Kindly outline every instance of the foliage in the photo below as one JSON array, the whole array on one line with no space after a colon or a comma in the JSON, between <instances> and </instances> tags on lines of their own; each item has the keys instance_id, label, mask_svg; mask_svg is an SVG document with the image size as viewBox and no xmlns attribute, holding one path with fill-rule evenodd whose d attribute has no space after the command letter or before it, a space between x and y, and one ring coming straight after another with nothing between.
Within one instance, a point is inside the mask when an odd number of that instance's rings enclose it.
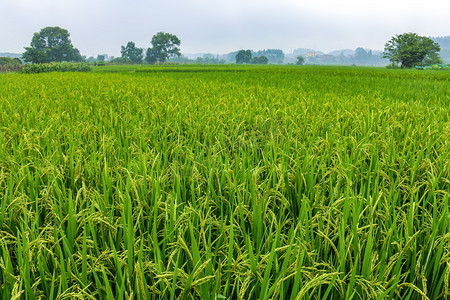
<instances>
[{"instance_id":1,"label":"foliage","mask_svg":"<svg viewBox=\"0 0 450 300\"><path fill-rule=\"evenodd\" d=\"M21 65L23 64L20 58L16 57L12 59L13 62L12 63L17 65Z\"/></svg>"},{"instance_id":2,"label":"foliage","mask_svg":"<svg viewBox=\"0 0 450 300\"><path fill-rule=\"evenodd\" d=\"M0 57L0 65L16 65L14 64L20 65L22 64L21 60L18 58L2 57Z\"/></svg>"},{"instance_id":3,"label":"foliage","mask_svg":"<svg viewBox=\"0 0 450 300\"><path fill-rule=\"evenodd\" d=\"M296 59L297 59L296 61L296 65L303 65L305 61L305 58L302 56L297 56Z\"/></svg>"},{"instance_id":4,"label":"foliage","mask_svg":"<svg viewBox=\"0 0 450 300\"><path fill-rule=\"evenodd\" d=\"M449 299L450 258L449 211L450 204L449 81L446 72L399 71L371 68L222 66L153 66L145 69L174 71L118 74L112 73L56 73L27 76L15 73L0 77L0 292L2 299L228 299ZM118 69L141 69L141 66L111 66ZM175 72L189 69L196 72Z\"/></svg>"},{"instance_id":5,"label":"foliage","mask_svg":"<svg viewBox=\"0 0 450 300\"><path fill-rule=\"evenodd\" d=\"M283 64L285 55L281 49L265 49L267 50L262 50L258 51L253 54L255 56L265 56L268 58L268 62L272 64Z\"/></svg>"},{"instance_id":6,"label":"foliage","mask_svg":"<svg viewBox=\"0 0 450 300\"><path fill-rule=\"evenodd\" d=\"M22 67L22 62L19 58L15 57L16 58L4 57L0 57L0 72L15 72L19 71Z\"/></svg>"},{"instance_id":7,"label":"foliage","mask_svg":"<svg viewBox=\"0 0 450 300\"><path fill-rule=\"evenodd\" d=\"M138 64L142 63L143 57L143 49L139 48L136 47L134 42L128 42L126 46L121 46L121 52L122 58L127 58L134 64Z\"/></svg>"},{"instance_id":8,"label":"foliage","mask_svg":"<svg viewBox=\"0 0 450 300\"><path fill-rule=\"evenodd\" d=\"M221 59L218 58L218 55L216 56L210 54L206 54L202 56L204 57L197 57L195 61L195 63L202 64L224 64L225 62L225 60Z\"/></svg>"},{"instance_id":9,"label":"foliage","mask_svg":"<svg viewBox=\"0 0 450 300\"><path fill-rule=\"evenodd\" d=\"M146 56L145 58L146 62L150 64L154 64L158 62L158 54L157 54L155 49L151 48L148 48L146 52Z\"/></svg>"},{"instance_id":10,"label":"foliage","mask_svg":"<svg viewBox=\"0 0 450 300\"><path fill-rule=\"evenodd\" d=\"M25 47L26 51L24 52L22 57L25 62L32 63L45 63L49 61L47 56L46 51L38 49L31 47Z\"/></svg>"},{"instance_id":11,"label":"foliage","mask_svg":"<svg viewBox=\"0 0 450 300\"><path fill-rule=\"evenodd\" d=\"M15 64L0 64L0 72L4 73L7 72L16 72L22 69L23 67L23 65Z\"/></svg>"},{"instance_id":12,"label":"foliage","mask_svg":"<svg viewBox=\"0 0 450 300\"><path fill-rule=\"evenodd\" d=\"M163 63L171 57L179 56L181 55L179 47L181 42L177 36L169 33L159 32L153 36L151 41L152 47L147 49L145 61L146 60L148 63L153 64L157 62Z\"/></svg>"},{"instance_id":13,"label":"foliage","mask_svg":"<svg viewBox=\"0 0 450 300\"><path fill-rule=\"evenodd\" d=\"M127 57L118 57L114 59L110 62L113 64L124 65L132 64L132 61Z\"/></svg>"},{"instance_id":14,"label":"foliage","mask_svg":"<svg viewBox=\"0 0 450 300\"><path fill-rule=\"evenodd\" d=\"M39 32L34 34L31 43L31 47L25 47L26 50L23 55L23 58L26 62L37 63L71 61L81 62L83 59L78 49L74 48L70 39L69 40L70 35L68 31L59 27L46 27Z\"/></svg>"},{"instance_id":15,"label":"foliage","mask_svg":"<svg viewBox=\"0 0 450 300\"><path fill-rule=\"evenodd\" d=\"M23 66L25 67L19 71L22 73L30 74L33 73L38 73L59 72L87 72L91 71L91 67L90 67L89 63L62 62L57 63L56 61L51 63L41 64L27 64Z\"/></svg>"},{"instance_id":16,"label":"foliage","mask_svg":"<svg viewBox=\"0 0 450 300\"><path fill-rule=\"evenodd\" d=\"M432 64L434 65L420 66L416 66L415 69L422 70L447 70L449 67L447 65L443 64Z\"/></svg>"},{"instance_id":17,"label":"foliage","mask_svg":"<svg viewBox=\"0 0 450 300\"><path fill-rule=\"evenodd\" d=\"M250 63L253 64L268 64L268 58L265 56L262 56L258 57L254 57L252 58Z\"/></svg>"},{"instance_id":18,"label":"foliage","mask_svg":"<svg viewBox=\"0 0 450 300\"><path fill-rule=\"evenodd\" d=\"M236 55L236 64L248 64L251 62L252 56L251 50L240 50Z\"/></svg>"},{"instance_id":19,"label":"foliage","mask_svg":"<svg viewBox=\"0 0 450 300\"><path fill-rule=\"evenodd\" d=\"M389 59L394 64L400 64L402 68L411 68L417 65L423 65L441 63L438 53L440 50L440 45L429 38L420 36L415 33L404 33L393 37L389 42L385 44L384 54L383 57Z\"/></svg>"}]
</instances>

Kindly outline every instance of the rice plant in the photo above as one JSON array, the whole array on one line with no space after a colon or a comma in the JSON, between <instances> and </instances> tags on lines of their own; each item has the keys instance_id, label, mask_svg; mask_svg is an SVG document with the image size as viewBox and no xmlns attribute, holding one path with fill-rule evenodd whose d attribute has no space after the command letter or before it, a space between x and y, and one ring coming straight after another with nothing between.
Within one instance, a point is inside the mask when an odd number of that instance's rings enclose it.
<instances>
[{"instance_id":1,"label":"rice plant","mask_svg":"<svg viewBox=\"0 0 450 300\"><path fill-rule=\"evenodd\" d=\"M448 299L450 295L450 119L450 78L448 72L389 70L366 68L220 66L216 67L157 67L138 72L13 74L0 75L0 294L2 299L361 299Z\"/></svg>"}]
</instances>

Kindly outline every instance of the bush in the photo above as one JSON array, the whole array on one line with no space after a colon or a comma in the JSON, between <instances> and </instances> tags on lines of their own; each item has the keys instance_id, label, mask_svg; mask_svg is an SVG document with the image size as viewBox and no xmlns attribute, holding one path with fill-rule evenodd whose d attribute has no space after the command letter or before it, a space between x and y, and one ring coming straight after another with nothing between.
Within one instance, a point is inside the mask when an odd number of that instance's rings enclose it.
<instances>
[{"instance_id":1,"label":"bush","mask_svg":"<svg viewBox=\"0 0 450 300\"><path fill-rule=\"evenodd\" d=\"M389 69L398 69L402 68L400 67L395 63L394 63L387 65L386 68Z\"/></svg>"},{"instance_id":2,"label":"bush","mask_svg":"<svg viewBox=\"0 0 450 300\"><path fill-rule=\"evenodd\" d=\"M15 59L8 57L0 57L0 72L16 72L22 68L22 61L18 58L13 58Z\"/></svg>"},{"instance_id":3,"label":"bush","mask_svg":"<svg viewBox=\"0 0 450 300\"><path fill-rule=\"evenodd\" d=\"M16 64L0 64L0 72L15 72L20 71L23 67L22 65Z\"/></svg>"},{"instance_id":4,"label":"bush","mask_svg":"<svg viewBox=\"0 0 450 300\"><path fill-rule=\"evenodd\" d=\"M132 62L129 58L123 57L118 57L111 61L112 64L123 65L133 64L132 63Z\"/></svg>"},{"instance_id":5,"label":"bush","mask_svg":"<svg viewBox=\"0 0 450 300\"><path fill-rule=\"evenodd\" d=\"M90 67L89 63L85 63L63 62L57 63L53 61L52 63L40 64L29 64L24 66L20 73L25 73L29 74L34 73L59 72L87 72L91 71L91 67Z\"/></svg>"}]
</instances>

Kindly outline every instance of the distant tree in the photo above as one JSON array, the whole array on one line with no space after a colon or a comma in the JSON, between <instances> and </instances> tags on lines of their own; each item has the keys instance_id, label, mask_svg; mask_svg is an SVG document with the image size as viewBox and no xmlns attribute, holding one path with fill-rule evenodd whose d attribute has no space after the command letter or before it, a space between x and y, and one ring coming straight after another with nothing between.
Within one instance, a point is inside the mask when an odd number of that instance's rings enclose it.
<instances>
[{"instance_id":1,"label":"distant tree","mask_svg":"<svg viewBox=\"0 0 450 300\"><path fill-rule=\"evenodd\" d=\"M121 46L121 53L123 58L127 58L134 64L138 64L142 63L143 57L143 49L139 48L136 47L134 42L129 41L126 46Z\"/></svg>"},{"instance_id":2,"label":"distant tree","mask_svg":"<svg viewBox=\"0 0 450 300\"><path fill-rule=\"evenodd\" d=\"M265 56L259 56L261 57L256 57L252 58L251 63L252 64L268 64L268 58Z\"/></svg>"},{"instance_id":3,"label":"distant tree","mask_svg":"<svg viewBox=\"0 0 450 300\"><path fill-rule=\"evenodd\" d=\"M151 41L152 47L147 50L146 56L145 60L149 63L153 64L157 62L163 63L171 57L182 56L179 48L181 42L177 36L169 33L159 32L153 36Z\"/></svg>"},{"instance_id":4,"label":"distant tree","mask_svg":"<svg viewBox=\"0 0 450 300\"><path fill-rule=\"evenodd\" d=\"M429 38L420 36L415 33L404 33L393 37L385 46L383 57L389 59L394 64L401 64L401 68L411 68L416 65L431 64L441 62L438 52L440 51L440 45Z\"/></svg>"},{"instance_id":5,"label":"distant tree","mask_svg":"<svg viewBox=\"0 0 450 300\"><path fill-rule=\"evenodd\" d=\"M105 55L97 55L97 59L95 60L100 61L105 61Z\"/></svg>"},{"instance_id":6,"label":"distant tree","mask_svg":"<svg viewBox=\"0 0 450 300\"><path fill-rule=\"evenodd\" d=\"M13 63L13 59L9 57L0 57L0 65L14 64Z\"/></svg>"},{"instance_id":7,"label":"distant tree","mask_svg":"<svg viewBox=\"0 0 450 300\"><path fill-rule=\"evenodd\" d=\"M128 64L132 64L132 62L129 58L125 57L118 57L113 59L112 58L111 63L121 65Z\"/></svg>"},{"instance_id":8,"label":"distant tree","mask_svg":"<svg viewBox=\"0 0 450 300\"><path fill-rule=\"evenodd\" d=\"M432 40L436 42L440 45L441 49L450 49L450 36L446 36L442 37L430 37Z\"/></svg>"},{"instance_id":9,"label":"distant tree","mask_svg":"<svg viewBox=\"0 0 450 300\"><path fill-rule=\"evenodd\" d=\"M39 32L34 34L30 46L32 47L25 47L25 51L22 57L26 62L37 63L69 61L82 61L83 59L78 49L73 46L71 40L69 39L70 35L68 31L59 27L46 27Z\"/></svg>"},{"instance_id":10,"label":"distant tree","mask_svg":"<svg viewBox=\"0 0 450 300\"><path fill-rule=\"evenodd\" d=\"M282 50L280 49L269 49L265 50L259 51L255 53L255 56L265 56L268 58L268 62L270 63L277 64L282 64L284 61L285 56Z\"/></svg>"},{"instance_id":11,"label":"distant tree","mask_svg":"<svg viewBox=\"0 0 450 300\"><path fill-rule=\"evenodd\" d=\"M303 65L305 61L305 58L301 56L297 56L296 59L297 59L296 64L297 65Z\"/></svg>"},{"instance_id":12,"label":"distant tree","mask_svg":"<svg viewBox=\"0 0 450 300\"><path fill-rule=\"evenodd\" d=\"M236 55L236 64L244 64L244 63L248 64L251 62L252 56L251 50L240 50Z\"/></svg>"},{"instance_id":13,"label":"distant tree","mask_svg":"<svg viewBox=\"0 0 450 300\"><path fill-rule=\"evenodd\" d=\"M221 64L225 63L225 61L220 59L219 58L218 56L214 56L213 54L208 53L206 54L205 54L201 57L197 57L195 61L195 63L202 64Z\"/></svg>"}]
</instances>

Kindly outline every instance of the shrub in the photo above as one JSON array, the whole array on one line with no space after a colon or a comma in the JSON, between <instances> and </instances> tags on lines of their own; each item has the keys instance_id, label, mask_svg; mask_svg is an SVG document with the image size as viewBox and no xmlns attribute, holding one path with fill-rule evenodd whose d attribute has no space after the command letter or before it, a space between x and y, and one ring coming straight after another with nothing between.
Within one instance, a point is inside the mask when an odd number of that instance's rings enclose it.
<instances>
[{"instance_id":1,"label":"shrub","mask_svg":"<svg viewBox=\"0 0 450 300\"><path fill-rule=\"evenodd\" d=\"M59 63L53 62L52 63L40 64L31 64L25 65L23 69L20 70L21 73L28 73L26 74L35 73L58 72L87 72L91 71L91 66L87 63L62 62Z\"/></svg>"}]
</instances>

